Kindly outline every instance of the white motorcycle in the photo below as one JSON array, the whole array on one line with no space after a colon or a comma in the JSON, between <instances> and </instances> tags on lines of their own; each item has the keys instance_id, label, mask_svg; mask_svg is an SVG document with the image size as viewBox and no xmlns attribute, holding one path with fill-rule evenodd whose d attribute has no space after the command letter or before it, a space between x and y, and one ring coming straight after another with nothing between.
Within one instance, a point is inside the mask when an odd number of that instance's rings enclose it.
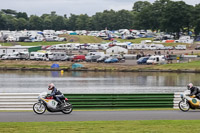
<instances>
[{"instance_id":1,"label":"white motorcycle","mask_svg":"<svg viewBox=\"0 0 200 133\"><path fill-rule=\"evenodd\" d=\"M181 99L182 99L179 103L179 109L183 111L184 112L190 111L188 110L190 109L200 109L200 100L199 99L194 96L196 95L190 96L189 97L190 91L191 90L187 90L182 94L181 95Z\"/></svg>"},{"instance_id":2,"label":"white motorcycle","mask_svg":"<svg viewBox=\"0 0 200 133\"><path fill-rule=\"evenodd\" d=\"M54 97L48 97L47 92L42 92L44 93L39 94L38 98L38 102L33 105L33 111L38 114L43 114L47 109L50 112L61 112L65 114L70 114L72 112L73 108L71 104L69 103L67 98L63 99L60 100L64 103L63 106L59 106L57 101L52 98Z\"/></svg>"}]
</instances>

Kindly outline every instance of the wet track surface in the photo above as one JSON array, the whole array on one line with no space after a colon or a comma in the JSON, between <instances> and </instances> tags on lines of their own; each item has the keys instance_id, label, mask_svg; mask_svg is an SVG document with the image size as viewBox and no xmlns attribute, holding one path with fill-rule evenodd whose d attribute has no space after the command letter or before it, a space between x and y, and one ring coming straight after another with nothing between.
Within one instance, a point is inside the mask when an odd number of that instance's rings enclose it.
<instances>
[{"instance_id":1,"label":"wet track surface","mask_svg":"<svg viewBox=\"0 0 200 133\"><path fill-rule=\"evenodd\" d=\"M74 111L70 114L64 114L60 112L56 113L52 113L46 112L42 115L38 115L33 112L0 112L0 122L32 122L53 121L108 121L117 120L115 121L122 120L196 120L200 119L200 110L185 112L184 112L177 110L162 110L160 111Z\"/></svg>"}]
</instances>

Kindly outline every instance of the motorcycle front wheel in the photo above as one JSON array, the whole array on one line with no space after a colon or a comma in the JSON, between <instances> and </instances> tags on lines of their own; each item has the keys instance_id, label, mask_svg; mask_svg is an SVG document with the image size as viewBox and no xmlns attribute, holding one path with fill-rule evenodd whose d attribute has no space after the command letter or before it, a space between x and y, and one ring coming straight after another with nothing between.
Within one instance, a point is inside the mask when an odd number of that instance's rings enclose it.
<instances>
[{"instance_id":1,"label":"motorcycle front wheel","mask_svg":"<svg viewBox=\"0 0 200 133\"><path fill-rule=\"evenodd\" d=\"M46 111L46 107L43 103L37 102L39 103L35 103L33 106L33 111L37 114L42 114Z\"/></svg>"},{"instance_id":2,"label":"motorcycle front wheel","mask_svg":"<svg viewBox=\"0 0 200 133\"><path fill-rule=\"evenodd\" d=\"M65 114L70 114L73 110L73 108L71 104L70 103L66 103L66 106L68 106L61 111Z\"/></svg>"},{"instance_id":3,"label":"motorcycle front wheel","mask_svg":"<svg viewBox=\"0 0 200 133\"><path fill-rule=\"evenodd\" d=\"M190 107L188 103L189 102L180 101L179 104L179 109L184 112L185 112L189 111Z\"/></svg>"}]
</instances>

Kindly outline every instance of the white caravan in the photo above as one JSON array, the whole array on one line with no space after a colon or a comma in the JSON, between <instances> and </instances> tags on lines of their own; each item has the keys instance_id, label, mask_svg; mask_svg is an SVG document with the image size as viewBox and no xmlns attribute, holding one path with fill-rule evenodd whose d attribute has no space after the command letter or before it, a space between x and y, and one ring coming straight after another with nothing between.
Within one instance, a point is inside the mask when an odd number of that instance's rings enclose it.
<instances>
[{"instance_id":1,"label":"white caravan","mask_svg":"<svg viewBox=\"0 0 200 133\"><path fill-rule=\"evenodd\" d=\"M165 64L166 63L165 56L163 55L156 55L154 56L149 56L151 57L147 60L147 64Z\"/></svg>"},{"instance_id":2,"label":"white caravan","mask_svg":"<svg viewBox=\"0 0 200 133\"><path fill-rule=\"evenodd\" d=\"M64 60L68 57L67 56L65 52L52 52L54 53L49 53L48 56L49 60L54 60L52 61L58 60L56 61Z\"/></svg>"}]
</instances>

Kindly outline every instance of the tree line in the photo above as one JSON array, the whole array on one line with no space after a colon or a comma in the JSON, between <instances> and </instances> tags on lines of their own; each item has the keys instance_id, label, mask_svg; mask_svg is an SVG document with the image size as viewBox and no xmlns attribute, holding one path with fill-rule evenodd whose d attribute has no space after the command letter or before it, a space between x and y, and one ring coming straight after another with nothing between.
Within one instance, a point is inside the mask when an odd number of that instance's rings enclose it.
<instances>
[{"instance_id":1,"label":"tree line","mask_svg":"<svg viewBox=\"0 0 200 133\"><path fill-rule=\"evenodd\" d=\"M131 11L125 10L113 11L115 10L105 10L102 12L97 12L94 16L89 16L86 14L74 15L76 14L70 14L70 16L64 15L63 16L57 15L55 11L53 11L49 14L44 14L40 16L32 15L28 16L26 12L18 12L14 10L8 9L2 9L0 12L0 30L25 30L23 29L32 30L42 30L46 29L61 30L102 30L106 28L110 30L127 29L141 29L145 30L150 29L154 31L160 31L170 33L174 33L178 36L181 31L187 33L192 30L196 34L194 35L199 35L200 31L200 4L194 5L196 6L189 5L182 1L161 0L157 0L153 3L146 1L138 1L134 3Z\"/></svg>"}]
</instances>

